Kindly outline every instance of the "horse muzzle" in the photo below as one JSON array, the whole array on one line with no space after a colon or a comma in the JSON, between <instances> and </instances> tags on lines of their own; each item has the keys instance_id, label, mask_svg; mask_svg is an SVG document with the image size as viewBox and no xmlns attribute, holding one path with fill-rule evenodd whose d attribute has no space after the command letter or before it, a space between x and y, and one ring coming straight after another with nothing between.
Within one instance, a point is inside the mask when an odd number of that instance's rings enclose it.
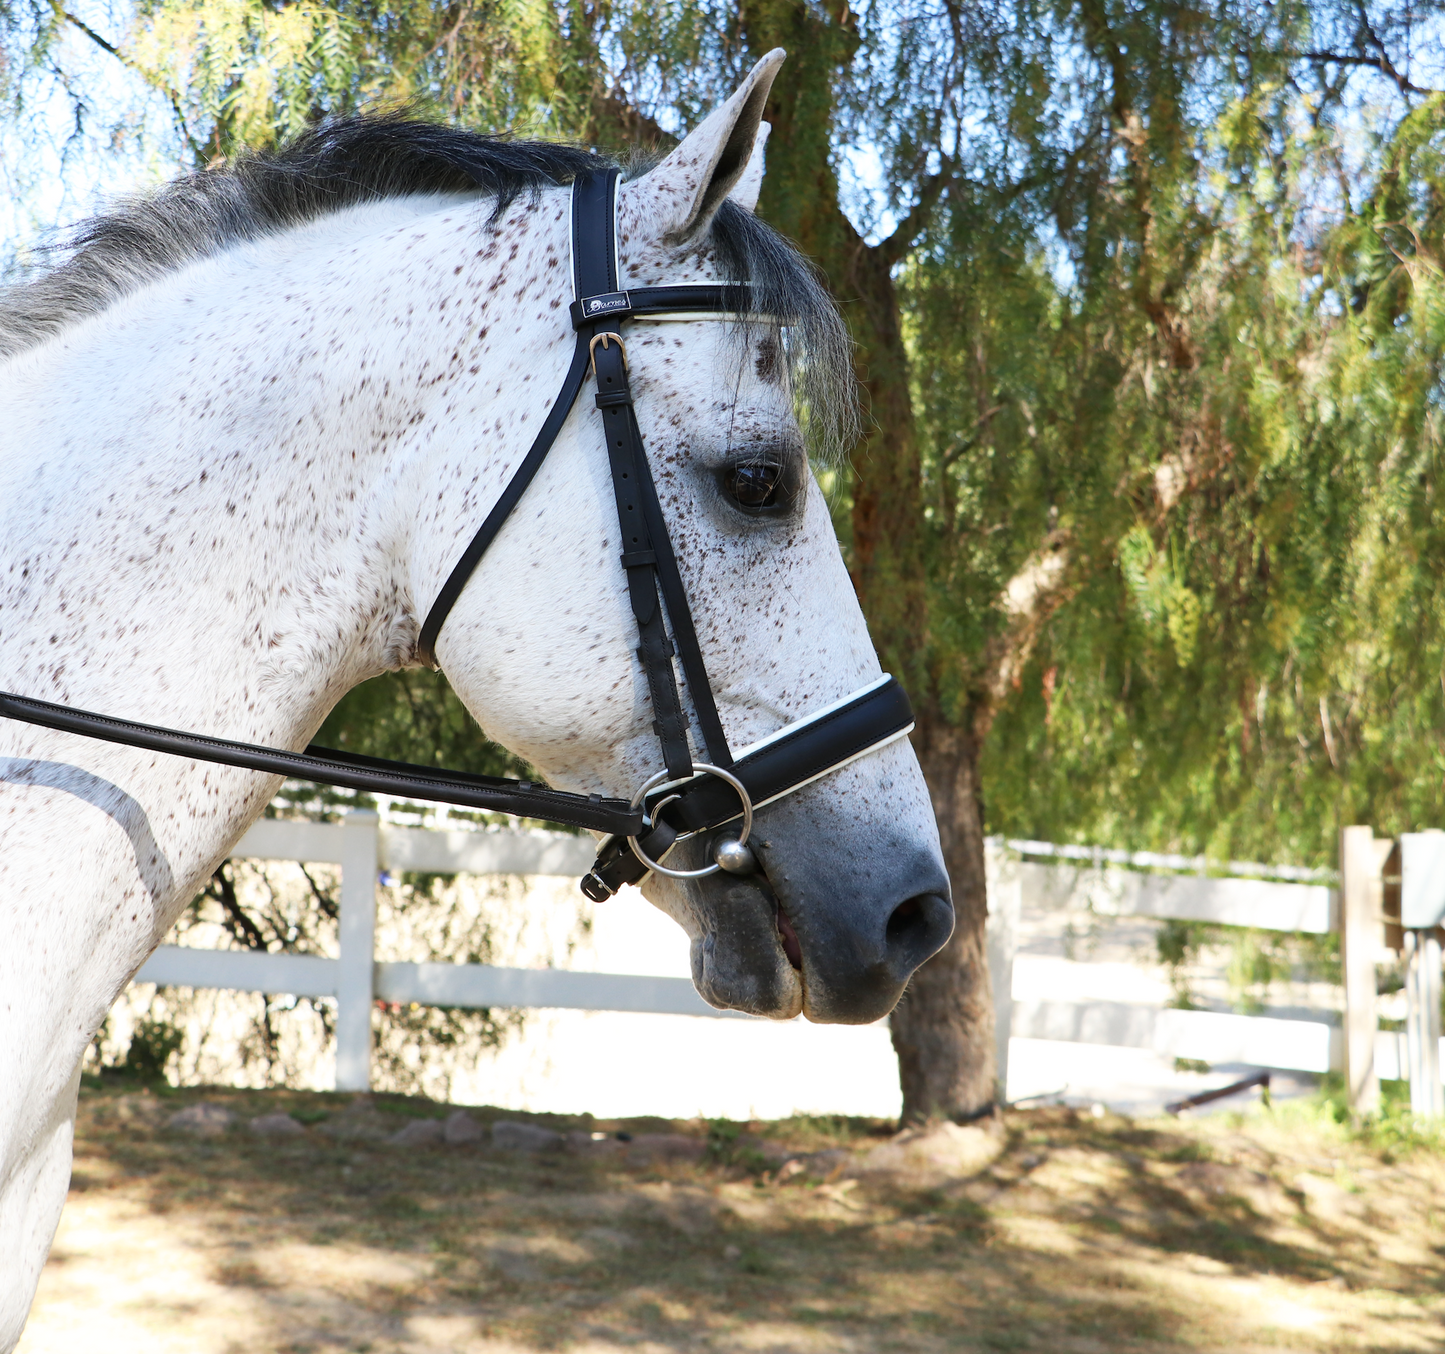
<instances>
[{"instance_id":1,"label":"horse muzzle","mask_svg":"<svg viewBox=\"0 0 1445 1354\"><path fill-rule=\"evenodd\" d=\"M751 873L722 872L686 884L690 912L697 923L692 951L693 978L700 994L712 1005L785 1020L801 1013L818 1023L872 1023L891 1012L915 970L946 943L955 924L948 880L935 840L916 840L905 829L873 824L840 833L834 796L804 794L761 809L749 843L756 865ZM725 828L707 838L683 844L675 854L717 859L718 848L733 836Z\"/></svg>"}]
</instances>

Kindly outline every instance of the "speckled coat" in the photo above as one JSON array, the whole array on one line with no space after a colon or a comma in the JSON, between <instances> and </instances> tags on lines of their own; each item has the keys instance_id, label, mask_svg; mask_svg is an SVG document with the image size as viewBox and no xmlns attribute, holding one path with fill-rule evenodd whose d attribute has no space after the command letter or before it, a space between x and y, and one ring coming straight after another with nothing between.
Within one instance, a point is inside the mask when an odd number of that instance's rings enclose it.
<instances>
[{"instance_id":1,"label":"speckled coat","mask_svg":"<svg viewBox=\"0 0 1445 1354\"><path fill-rule=\"evenodd\" d=\"M572 351L566 190L517 200L495 224L476 197L407 197L354 207L179 268L0 365L0 687L105 713L264 744L301 748L343 692L368 677L412 662L419 619L550 408ZM66 1191L79 1060L112 1001L279 785L277 779L0 722L0 1350L16 1342ZM750 518L725 499L715 470L742 448L801 458L789 393L763 326L742 343L720 322L632 324L629 349L638 413L728 735L739 746L863 685L879 670L816 483L782 517ZM542 471L468 586L439 638L438 661L485 731L567 789L626 795L658 766L596 414L580 399ZM759 821L770 884L649 885L649 895L689 932L700 989L712 1000L786 1018L875 1019L891 1005L853 1006L842 963L867 963L900 899L947 891L926 791L906 742L819 783ZM758 114L782 55L776 53L662 164L621 192L620 256L636 284L709 279L717 270L698 242L721 195L754 205L762 172ZM802 943L802 968L788 963L775 922L780 905Z\"/></svg>"}]
</instances>

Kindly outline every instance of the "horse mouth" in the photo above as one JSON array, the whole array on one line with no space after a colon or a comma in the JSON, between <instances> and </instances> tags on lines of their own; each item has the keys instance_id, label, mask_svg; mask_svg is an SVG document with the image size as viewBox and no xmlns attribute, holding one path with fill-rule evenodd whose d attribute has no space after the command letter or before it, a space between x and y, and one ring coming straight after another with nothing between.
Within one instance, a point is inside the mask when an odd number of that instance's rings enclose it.
<instances>
[{"instance_id":1,"label":"horse mouth","mask_svg":"<svg viewBox=\"0 0 1445 1354\"><path fill-rule=\"evenodd\" d=\"M792 969L801 976L804 970L801 943L794 925L783 908L781 902L765 870L760 863L753 878L772 904L774 924L782 950Z\"/></svg>"},{"instance_id":2,"label":"horse mouth","mask_svg":"<svg viewBox=\"0 0 1445 1354\"><path fill-rule=\"evenodd\" d=\"M716 874L697 886L700 901L706 900L705 919L691 946L693 980L698 992L709 1005L771 1019L788 1020L802 1014L805 1004L805 969L803 943L765 871L744 875Z\"/></svg>"},{"instance_id":3,"label":"horse mouth","mask_svg":"<svg viewBox=\"0 0 1445 1354\"><path fill-rule=\"evenodd\" d=\"M801 945L795 929L774 894L775 923L784 953L793 969L801 974L803 970Z\"/></svg>"},{"instance_id":4,"label":"horse mouth","mask_svg":"<svg viewBox=\"0 0 1445 1354\"><path fill-rule=\"evenodd\" d=\"M864 870L838 871L832 858L809 859L809 853L773 854L770 842L761 842L753 873L721 872L690 886L698 927L692 946L693 980L700 995L712 1006L785 1021L801 1014L820 1023L867 1024L891 1011L913 970L946 941L953 924L946 879L933 860L916 851L912 861L900 851ZM693 859L701 856L705 843L693 848Z\"/></svg>"}]
</instances>

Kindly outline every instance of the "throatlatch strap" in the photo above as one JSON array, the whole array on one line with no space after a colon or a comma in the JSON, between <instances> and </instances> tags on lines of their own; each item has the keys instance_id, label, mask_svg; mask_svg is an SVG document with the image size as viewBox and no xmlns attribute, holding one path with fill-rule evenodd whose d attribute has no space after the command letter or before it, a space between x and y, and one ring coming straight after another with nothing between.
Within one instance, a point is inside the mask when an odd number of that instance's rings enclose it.
<instances>
[{"instance_id":1,"label":"throatlatch strap","mask_svg":"<svg viewBox=\"0 0 1445 1354\"><path fill-rule=\"evenodd\" d=\"M538 472L573 406L587 375L589 362L587 336L579 334L570 366L558 395L530 449L441 588L419 633L417 644L418 655L427 663L436 666L435 646L445 620L480 561Z\"/></svg>"},{"instance_id":2,"label":"throatlatch strap","mask_svg":"<svg viewBox=\"0 0 1445 1354\"><path fill-rule=\"evenodd\" d=\"M436 667L435 646L442 626L478 564L539 470L576 401L589 370L591 330L578 330L572 361L556 399L526 456L447 578L430 609L418 637L417 652L422 659ZM590 277L603 277L606 291L616 287L612 199L612 185L619 171L611 170L609 174L586 176L575 181L572 190L574 263L580 269L584 255ZM579 214L594 226L606 220L605 240L597 239L597 230L578 232Z\"/></svg>"},{"instance_id":3,"label":"throatlatch strap","mask_svg":"<svg viewBox=\"0 0 1445 1354\"><path fill-rule=\"evenodd\" d=\"M571 312L577 336L572 362L559 395L531 448L437 595L418 636L418 655L435 666L435 646L442 626L478 564L534 478L576 399L589 367L589 349L598 352L607 368L607 349L592 340L632 316L697 313L744 313L751 307L752 289L744 285L682 285L619 291L615 239L615 202L619 173L613 170L576 179L572 189L572 246L575 296ZM639 622L639 653L653 701L666 766L673 777L691 773L686 736L687 727L660 608L654 602L650 610L640 597L646 590L637 574L648 572L654 599L659 588L703 743L711 763L728 769L733 760L716 706L686 594L630 400L624 361L620 381L613 366L613 389L627 391L626 412L621 417L630 444L633 481L654 560L625 565L634 612ZM620 490L617 465L613 465L614 488ZM609 458L615 438L608 432Z\"/></svg>"}]
</instances>

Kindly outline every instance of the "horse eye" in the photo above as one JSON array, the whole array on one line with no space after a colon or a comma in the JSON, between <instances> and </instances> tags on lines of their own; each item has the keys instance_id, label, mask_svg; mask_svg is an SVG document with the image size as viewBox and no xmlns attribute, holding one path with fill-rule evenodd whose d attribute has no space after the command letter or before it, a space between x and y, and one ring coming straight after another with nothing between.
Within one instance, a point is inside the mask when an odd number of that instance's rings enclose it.
<instances>
[{"instance_id":1,"label":"horse eye","mask_svg":"<svg viewBox=\"0 0 1445 1354\"><path fill-rule=\"evenodd\" d=\"M783 496L784 468L781 464L753 462L731 466L725 473L723 481L726 492L742 507L755 511L778 507Z\"/></svg>"}]
</instances>

